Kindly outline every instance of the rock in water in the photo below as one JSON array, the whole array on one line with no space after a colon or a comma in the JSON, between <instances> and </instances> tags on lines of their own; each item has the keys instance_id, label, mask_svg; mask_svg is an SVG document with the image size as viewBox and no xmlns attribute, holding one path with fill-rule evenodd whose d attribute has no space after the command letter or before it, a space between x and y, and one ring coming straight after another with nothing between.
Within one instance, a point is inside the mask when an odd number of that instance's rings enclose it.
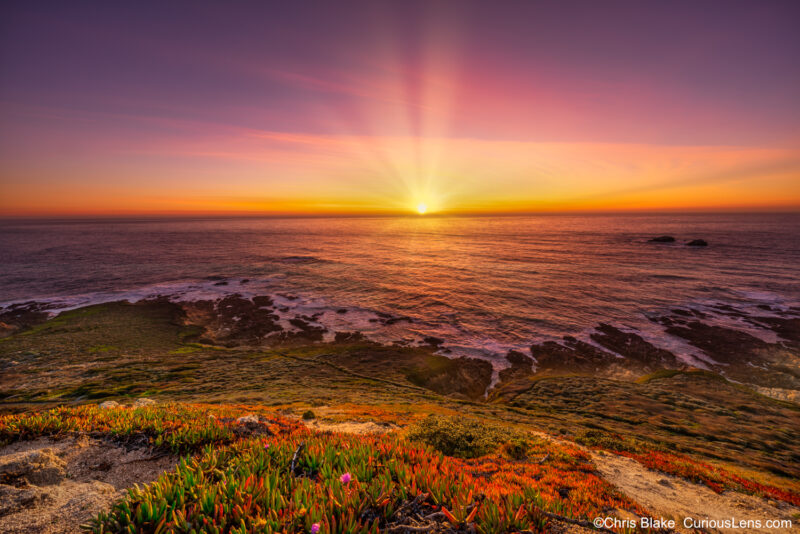
<instances>
[{"instance_id":1,"label":"rock in water","mask_svg":"<svg viewBox=\"0 0 800 534\"><path fill-rule=\"evenodd\" d=\"M517 367L526 367L530 369L533 361L532 358L518 351L514 350L510 350L507 354L506 358L512 366Z\"/></svg>"},{"instance_id":2,"label":"rock in water","mask_svg":"<svg viewBox=\"0 0 800 534\"><path fill-rule=\"evenodd\" d=\"M650 239L649 242L662 243L670 243L675 242L676 239L672 236L658 236L660 237L655 237Z\"/></svg>"},{"instance_id":3,"label":"rock in water","mask_svg":"<svg viewBox=\"0 0 800 534\"><path fill-rule=\"evenodd\" d=\"M114 401L105 401L99 404L99 409L110 409L117 408L120 406L118 402Z\"/></svg>"},{"instance_id":4,"label":"rock in water","mask_svg":"<svg viewBox=\"0 0 800 534\"><path fill-rule=\"evenodd\" d=\"M691 241L686 244L687 246L698 247L703 247L708 246L708 244L705 240L701 239L696 239Z\"/></svg>"},{"instance_id":5,"label":"rock in water","mask_svg":"<svg viewBox=\"0 0 800 534\"><path fill-rule=\"evenodd\" d=\"M423 339L423 342L431 347L437 348L442 344L444 343L444 340L440 338L433 336L428 336Z\"/></svg>"},{"instance_id":6,"label":"rock in water","mask_svg":"<svg viewBox=\"0 0 800 534\"><path fill-rule=\"evenodd\" d=\"M147 398L140 398L135 401L133 406L134 408L138 408L156 405L157 404L154 400Z\"/></svg>"},{"instance_id":7,"label":"rock in water","mask_svg":"<svg viewBox=\"0 0 800 534\"><path fill-rule=\"evenodd\" d=\"M361 342L365 340L363 333L355 331L357 332L335 332L334 342L339 343L350 343Z\"/></svg>"}]
</instances>

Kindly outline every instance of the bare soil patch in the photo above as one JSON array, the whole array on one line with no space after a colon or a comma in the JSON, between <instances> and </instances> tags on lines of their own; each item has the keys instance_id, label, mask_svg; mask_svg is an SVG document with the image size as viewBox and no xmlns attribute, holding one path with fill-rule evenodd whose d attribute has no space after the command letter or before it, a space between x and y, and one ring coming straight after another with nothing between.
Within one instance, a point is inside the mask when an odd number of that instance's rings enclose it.
<instances>
[{"instance_id":1,"label":"bare soil patch","mask_svg":"<svg viewBox=\"0 0 800 534\"><path fill-rule=\"evenodd\" d=\"M316 420L302 421L309 429L317 431L325 431L338 432L350 434L385 434L399 427L389 423L384 423L349 421L343 422L327 422Z\"/></svg>"},{"instance_id":2,"label":"bare soil patch","mask_svg":"<svg viewBox=\"0 0 800 534\"><path fill-rule=\"evenodd\" d=\"M0 532L11 534L36 532L46 534L78 533L81 526L98 513L107 509L124 494L124 490L134 485L151 482L164 472L175 467L179 458L142 448L130 449L105 441L80 436L58 440L42 438L33 441L13 443L0 449Z\"/></svg>"},{"instance_id":3,"label":"bare soil patch","mask_svg":"<svg viewBox=\"0 0 800 534\"><path fill-rule=\"evenodd\" d=\"M787 503L771 501L761 497L730 491L718 494L706 486L650 470L632 459L608 453L592 452L593 459L602 477L619 488L624 493L634 499L653 513L657 517L675 519L680 532L693 532L693 530L682 528L684 518L723 520L733 518L737 520L761 520L762 524L768 520L783 519L790 519L794 521L795 526L791 531L800 531L794 520L800 509ZM775 532L775 529L737 529L736 532Z\"/></svg>"}]
</instances>

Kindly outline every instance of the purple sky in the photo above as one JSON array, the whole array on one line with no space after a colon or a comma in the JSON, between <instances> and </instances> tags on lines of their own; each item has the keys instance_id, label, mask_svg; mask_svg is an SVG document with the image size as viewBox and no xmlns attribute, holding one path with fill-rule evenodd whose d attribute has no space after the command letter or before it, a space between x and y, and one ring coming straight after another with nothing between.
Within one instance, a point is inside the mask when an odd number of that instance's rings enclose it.
<instances>
[{"instance_id":1,"label":"purple sky","mask_svg":"<svg viewBox=\"0 0 800 534\"><path fill-rule=\"evenodd\" d=\"M319 174L329 172L327 136L354 136L367 139L438 139L517 143L638 144L668 147L729 147L778 151L773 160L790 161L800 142L800 2L753 1L693 2L370 2L129 2L16 2L5 5L0 28L0 183L16 204L0 203L0 212L57 211L58 205L30 201L50 186L67 184L100 202L120 192L101 190L102 176L115 168L121 192L140 176L157 174L176 189L189 183L180 169L201 169L204 195L214 196L212 168L220 163L202 160L212 152L232 155L231 173L244 176L240 190L263 196L275 188L283 200L297 195L282 184L253 189L255 168L240 166L258 150L237 140L242 131L309 135L298 159L319 158ZM311 171L290 166L290 157L261 170L273 180L300 180ZM378 145L367 147L377 161L395 159L397 153ZM334 184L342 168L327 178ZM681 173L693 164L680 161Z\"/></svg>"}]
</instances>

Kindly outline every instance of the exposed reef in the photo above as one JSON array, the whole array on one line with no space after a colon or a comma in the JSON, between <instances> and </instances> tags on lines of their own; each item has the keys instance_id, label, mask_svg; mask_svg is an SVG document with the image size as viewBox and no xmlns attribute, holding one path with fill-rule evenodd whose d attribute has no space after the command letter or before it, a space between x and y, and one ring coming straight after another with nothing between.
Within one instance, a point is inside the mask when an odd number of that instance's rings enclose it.
<instances>
[{"instance_id":1,"label":"exposed reef","mask_svg":"<svg viewBox=\"0 0 800 534\"><path fill-rule=\"evenodd\" d=\"M294 311L284 304L298 297L288 295L247 297L233 294L216 300L178 301L165 297L130 303L91 306L62 313L46 323L49 331L57 331L68 317L96 313L105 306L140 309L147 314L178 326L180 343L243 350L314 346L327 347L360 345L377 354L380 346L404 354L408 361L397 366L411 383L438 393L478 398L485 394L488 387L532 376L579 374L628 379L665 369L682 370L700 368L715 372L737 382L750 385L768 395L784 399L795 399L800 389L800 315L798 311L766 305L744 309L721 303L707 305L701 309L692 307L674 308L648 317L656 330L646 331L601 322L583 335L532 343L527 350L513 350L493 363L455 351L449 340L431 335L421 335L415 340L404 339L389 347L379 344L363 331L347 329L350 311L337 307L326 311ZM6 335L39 328L50 315L47 305L29 302L0 309ZM22 352L4 366L11 377L22 362L53 351L38 348L34 351ZM409 319L378 311L368 322L390 326ZM200 349L183 346L176 351L187 353ZM91 350L107 350L100 346ZM134 353L146 354L143 349Z\"/></svg>"}]
</instances>

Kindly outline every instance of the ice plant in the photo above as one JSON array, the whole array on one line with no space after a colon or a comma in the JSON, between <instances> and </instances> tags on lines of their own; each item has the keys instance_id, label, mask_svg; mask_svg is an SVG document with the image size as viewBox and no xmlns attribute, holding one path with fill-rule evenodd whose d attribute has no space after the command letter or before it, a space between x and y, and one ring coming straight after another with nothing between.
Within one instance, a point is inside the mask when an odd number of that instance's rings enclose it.
<instances>
[{"instance_id":1,"label":"ice plant","mask_svg":"<svg viewBox=\"0 0 800 534\"><path fill-rule=\"evenodd\" d=\"M296 421L286 421L264 407L193 405L167 405L136 410L101 410L94 406L55 409L47 412L0 416L0 442L87 431L121 441L147 437L154 447L187 453L174 469L145 487L134 488L108 512L99 514L89 526L96 533L188 532L274 534L280 532L322 532L367 534L397 527L398 511L418 510L421 517L439 513L455 528L469 528L478 534L502 532L541 532L548 527L546 512L574 518L590 519L613 507L641 515L648 513L597 475L588 453L570 445L532 439L527 460L509 461L496 453L463 461L394 434L360 436L312 432ZM651 455L640 460L661 470L683 468L681 474L796 503L799 493L760 486L699 462L690 463L673 455ZM270 438L241 436L235 418L251 412L270 420ZM296 457L296 470L286 469ZM217 423L207 417L212 413L217 416Z\"/></svg>"}]
</instances>

